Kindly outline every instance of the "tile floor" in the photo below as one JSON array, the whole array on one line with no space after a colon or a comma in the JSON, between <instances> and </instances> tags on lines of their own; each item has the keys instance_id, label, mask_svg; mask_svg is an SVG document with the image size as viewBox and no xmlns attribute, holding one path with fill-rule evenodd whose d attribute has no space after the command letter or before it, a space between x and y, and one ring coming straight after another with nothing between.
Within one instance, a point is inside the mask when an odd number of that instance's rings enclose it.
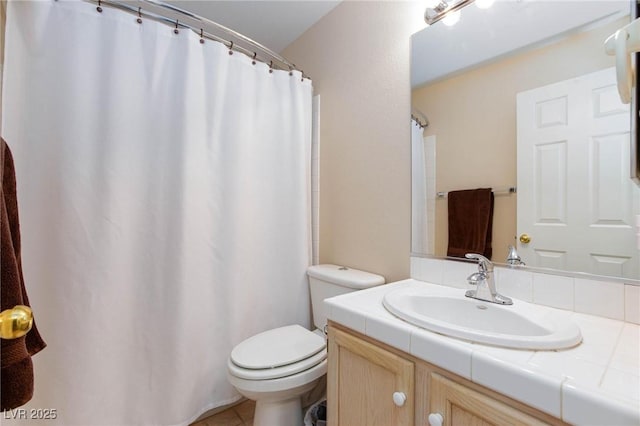
<instances>
[{"instance_id":1,"label":"tile floor","mask_svg":"<svg viewBox=\"0 0 640 426\"><path fill-rule=\"evenodd\" d=\"M241 403L209 417L200 420L192 424L191 426L252 426L255 407L255 401L250 400L246 400Z\"/></svg>"}]
</instances>

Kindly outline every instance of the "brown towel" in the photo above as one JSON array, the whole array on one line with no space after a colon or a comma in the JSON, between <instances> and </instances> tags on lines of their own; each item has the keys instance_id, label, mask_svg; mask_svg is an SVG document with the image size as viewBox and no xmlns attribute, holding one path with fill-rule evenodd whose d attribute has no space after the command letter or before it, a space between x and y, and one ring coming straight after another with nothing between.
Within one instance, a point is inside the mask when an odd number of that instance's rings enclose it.
<instances>
[{"instance_id":1,"label":"brown towel","mask_svg":"<svg viewBox=\"0 0 640 426\"><path fill-rule=\"evenodd\" d=\"M1 271L0 280L1 295L0 304L1 310L9 309L17 305L30 305L24 285L21 263L20 238L15 173L12 155L5 141L2 138L0 150L0 163L3 167L0 184L1 193L0 224L1 239L0 243ZM1 361L0 377L1 383L0 395L1 403L0 410L4 411L18 407L29 401L33 394L33 368L31 356L43 349L46 345L39 335L34 323L33 327L24 337L9 340L1 339L0 357Z\"/></svg>"},{"instance_id":2,"label":"brown towel","mask_svg":"<svg viewBox=\"0 0 640 426\"><path fill-rule=\"evenodd\" d=\"M452 191L448 193L448 223L449 237L447 256L464 257L466 253L476 253L481 254L490 259L492 254L492 248L491 244L494 198L492 190L488 188L470 190Z\"/></svg>"}]
</instances>

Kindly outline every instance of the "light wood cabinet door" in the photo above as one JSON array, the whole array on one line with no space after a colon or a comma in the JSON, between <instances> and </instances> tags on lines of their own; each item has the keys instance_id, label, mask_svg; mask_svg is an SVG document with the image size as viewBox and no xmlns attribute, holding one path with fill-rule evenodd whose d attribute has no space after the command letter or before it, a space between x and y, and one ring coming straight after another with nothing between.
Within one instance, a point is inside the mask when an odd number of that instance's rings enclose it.
<instances>
[{"instance_id":1,"label":"light wood cabinet door","mask_svg":"<svg viewBox=\"0 0 640 426\"><path fill-rule=\"evenodd\" d=\"M329 344L328 401L328 418L330 426L366 426L412 425L414 418L414 363L395 354L334 328L329 328Z\"/></svg>"},{"instance_id":2,"label":"light wood cabinet door","mask_svg":"<svg viewBox=\"0 0 640 426\"><path fill-rule=\"evenodd\" d=\"M436 373L431 373L429 391L430 413L440 413L443 419L442 426L456 426L463 425L468 426L539 425L547 425L541 421L492 398L448 379Z\"/></svg>"}]
</instances>

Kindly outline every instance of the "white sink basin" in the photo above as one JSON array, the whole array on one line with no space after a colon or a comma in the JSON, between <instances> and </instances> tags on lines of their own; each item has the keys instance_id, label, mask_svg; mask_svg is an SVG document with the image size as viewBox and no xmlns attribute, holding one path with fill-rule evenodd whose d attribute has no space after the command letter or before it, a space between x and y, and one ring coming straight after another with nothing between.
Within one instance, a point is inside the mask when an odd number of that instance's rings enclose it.
<instances>
[{"instance_id":1,"label":"white sink basin","mask_svg":"<svg viewBox=\"0 0 640 426\"><path fill-rule=\"evenodd\" d=\"M513 348L536 350L551 350L571 347L580 343L582 339L580 329L565 313L541 306L515 300L513 305L499 305L465 297L464 290L453 289L443 287L441 291L411 287L392 290L384 296L383 303L386 309L394 315L416 326L442 334L474 342Z\"/></svg>"}]
</instances>

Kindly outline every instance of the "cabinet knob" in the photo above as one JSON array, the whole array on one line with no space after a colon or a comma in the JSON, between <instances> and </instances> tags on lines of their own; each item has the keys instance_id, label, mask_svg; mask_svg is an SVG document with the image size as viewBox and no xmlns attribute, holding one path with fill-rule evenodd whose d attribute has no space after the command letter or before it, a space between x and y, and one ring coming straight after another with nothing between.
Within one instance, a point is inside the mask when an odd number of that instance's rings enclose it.
<instances>
[{"instance_id":1,"label":"cabinet knob","mask_svg":"<svg viewBox=\"0 0 640 426\"><path fill-rule=\"evenodd\" d=\"M394 392L393 395L393 401L396 406L401 407L404 405L407 399L405 393L401 392Z\"/></svg>"},{"instance_id":2,"label":"cabinet knob","mask_svg":"<svg viewBox=\"0 0 640 426\"><path fill-rule=\"evenodd\" d=\"M428 422L430 426L442 426L444 421L443 416L439 413L430 413L428 417Z\"/></svg>"}]
</instances>

